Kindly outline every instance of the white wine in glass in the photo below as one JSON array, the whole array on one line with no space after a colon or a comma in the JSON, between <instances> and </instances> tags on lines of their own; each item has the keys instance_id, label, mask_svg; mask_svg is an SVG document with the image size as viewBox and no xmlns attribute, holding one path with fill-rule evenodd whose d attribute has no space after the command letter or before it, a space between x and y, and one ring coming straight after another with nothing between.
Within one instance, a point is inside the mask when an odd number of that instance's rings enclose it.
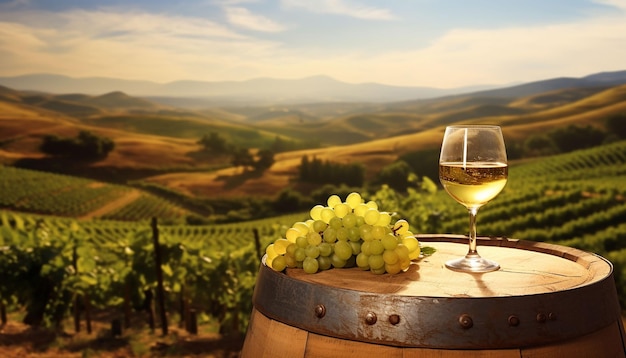
<instances>
[{"instance_id":1,"label":"white wine in glass","mask_svg":"<svg viewBox=\"0 0 626 358\"><path fill-rule=\"evenodd\" d=\"M508 178L508 166L505 145L500 126L478 125L468 125L464 126L447 126L442 143L439 164L439 178L444 188L451 197L468 209L469 215L469 249L467 254L463 257L446 262L446 267L453 270L465 272L488 272L498 270L501 266L496 262L483 258L478 254L476 246L476 218L479 208L497 196L505 186Z\"/></svg>"}]
</instances>

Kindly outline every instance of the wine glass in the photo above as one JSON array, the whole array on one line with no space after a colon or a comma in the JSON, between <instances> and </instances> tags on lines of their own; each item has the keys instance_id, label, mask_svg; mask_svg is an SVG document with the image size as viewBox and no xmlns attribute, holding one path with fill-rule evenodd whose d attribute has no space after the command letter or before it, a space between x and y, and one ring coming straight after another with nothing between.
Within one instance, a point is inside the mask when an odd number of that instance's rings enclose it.
<instances>
[{"instance_id":1,"label":"wine glass","mask_svg":"<svg viewBox=\"0 0 626 358\"><path fill-rule=\"evenodd\" d=\"M500 269L499 263L481 257L476 250L476 218L479 208L497 196L505 186L508 178L508 168L506 150L500 126L480 125L460 125L446 127L441 149L439 164L439 175L441 183L449 195L469 210L469 250L465 257L451 260L446 263L446 267L455 271L468 272L488 272Z\"/></svg>"}]
</instances>

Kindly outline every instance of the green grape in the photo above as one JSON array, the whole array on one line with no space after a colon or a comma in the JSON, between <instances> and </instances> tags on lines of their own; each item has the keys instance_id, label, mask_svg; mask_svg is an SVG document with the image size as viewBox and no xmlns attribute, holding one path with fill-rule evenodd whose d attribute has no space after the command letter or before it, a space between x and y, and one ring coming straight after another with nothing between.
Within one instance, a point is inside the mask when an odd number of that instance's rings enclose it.
<instances>
[{"instance_id":1,"label":"green grape","mask_svg":"<svg viewBox=\"0 0 626 358\"><path fill-rule=\"evenodd\" d=\"M326 223L321 220L315 220L312 225L313 231L319 233L324 231L328 225L327 223Z\"/></svg>"},{"instance_id":2,"label":"green grape","mask_svg":"<svg viewBox=\"0 0 626 358\"><path fill-rule=\"evenodd\" d=\"M369 251L371 254L372 255L382 255L383 251L385 250L384 246L380 240L371 240L373 241L368 241L370 242Z\"/></svg>"},{"instance_id":3,"label":"green grape","mask_svg":"<svg viewBox=\"0 0 626 358\"><path fill-rule=\"evenodd\" d=\"M350 244L346 241L338 241L335 245L334 250L334 254L339 258L343 260L348 260L352 254L352 248Z\"/></svg>"},{"instance_id":4,"label":"green grape","mask_svg":"<svg viewBox=\"0 0 626 358\"><path fill-rule=\"evenodd\" d=\"M363 217L361 216L359 216L355 214L356 218L356 226L359 227L363 225L365 225L365 221Z\"/></svg>"},{"instance_id":5,"label":"green grape","mask_svg":"<svg viewBox=\"0 0 626 358\"><path fill-rule=\"evenodd\" d=\"M340 228L343 227L342 219L336 216L330 220L329 225L331 228L335 229L335 230Z\"/></svg>"},{"instance_id":6,"label":"green grape","mask_svg":"<svg viewBox=\"0 0 626 358\"><path fill-rule=\"evenodd\" d=\"M378 210L378 206L376 202L372 201L369 201L365 203L369 208L373 209Z\"/></svg>"},{"instance_id":7,"label":"green grape","mask_svg":"<svg viewBox=\"0 0 626 358\"><path fill-rule=\"evenodd\" d=\"M371 247L371 241L364 241L361 245L361 252L368 256L371 255L370 245Z\"/></svg>"},{"instance_id":8,"label":"green grape","mask_svg":"<svg viewBox=\"0 0 626 358\"><path fill-rule=\"evenodd\" d=\"M406 246L410 252L414 251L419 248L419 243L417 239L415 237L411 236L406 236L402 238L402 244Z\"/></svg>"},{"instance_id":9,"label":"green grape","mask_svg":"<svg viewBox=\"0 0 626 358\"><path fill-rule=\"evenodd\" d=\"M364 224L359 226L359 234L361 238L365 241L369 241L372 240L372 226L367 224Z\"/></svg>"},{"instance_id":10,"label":"green grape","mask_svg":"<svg viewBox=\"0 0 626 358\"><path fill-rule=\"evenodd\" d=\"M311 246L311 245L306 248L305 249L305 253L307 257L316 258L320 255L320 248L317 246Z\"/></svg>"},{"instance_id":11,"label":"green grape","mask_svg":"<svg viewBox=\"0 0 626 358\"><path fill-rule=\"evenodd\" d=\"M342 223L345 228L349 228L357 226L356 225L356 216L352 213L348 213L347 215L342 218Z\"/></svg>"},{"instance_id":12,"label":"green grape","mask_svg":"<svg viewBox=\"0 0 626 358\"><path fill-rule=\"evenodd\" d=\"M369 267L370 265L370 270L374 270L379 269L384 267L385 262L382 255L378 254L376 255L370 255L368 259Z\"/></svg>"},{"instance_id":13,"label":"green grape","mask_svg":"<svg viewBox=\"0 0 626 358\"><path fill-rule=\"evenodd\" d=\"M357 207L353 209L354 214L358 216L363 217L366 211L370 209L366 204L360 203Z\"/></svg>"},{"instance_id":14,"label":"green grape","mask_svg":"<svg viewBox=\"0 0 626 358\"><path fill-rule=\"evenodd\" d=\"M398 238L394 235L390 233L384 236L381 240L381 241L383 245L386 250L393 250L398 244Z\"/></svg>"},{"instance_id":15,"label":"green grape","mask_svg":"<svg viewBox=\"0 0 626 358\"><path fill-rule=\"evenodd\" d=\"M400 261L409 260L410 260L410 253L408 248L403 244L399 244L394 250L398 256Z\"/></svg>"},{"instance_id":16,"label":"green grape","mask_svg":"<svg viewBox=\"0 0 626 358\"><path fill-rule=\"evenodd\" d=\"M319 246L319 251L320 256L326 256L326 257L331 255L333 251L333 247L330 243L324 242L322 242Z\"/></svg>"},{"instance_id":17,"label":"green grape","mask_svg":"<svg viewBox=\"0 0 626 358\"><path fill-rule=\"evenodd\" d=\"M359 193L351 192L343 203L337 194L329 195L326 205L316 205L309 211L310 219L303 222L296 222L291 228L286 228L284 236L276 240L266 248L266 264L276 270L283 270L287 267L303 268L308 274L332 268L357 267L363 270L369 270L375 274L395 274L408 269L412 259L419 257L420 253L419 243L410 230L407 220L397 220L391 227L392 213L381 211L375 201L365 201Z\"/></svg>"},{"instance_id":18,"label":"green grape","mask_svg":"<svg viewBox=\"0 0 626 358\"><path fill-rule=\"evenodd\" d=\"M337 237L337 231L333 228L329 226L323 233L323 238L325 242L329 243L333 243L336 241Z\"/></svg>"},{"instance_id":19,"label":"green grape","mask_svg":"<svg viewBox=\"0 0 626 358\"><path fill-rule=\"evenodd\" d=\"M340 218L342 218L346 216L348 214L352 212L352 208L347 204L343 203L339 203L333 208L336 216Z\"/></svg>"},{"instance_id":20,"label":"green grape","mask_svg":"<svg viewBox=\"0 0 626 358\"><path fill-rule=\"evenodd\" d=\"M360 241L361 237L359 228L355 226L348 229L348 239L351 241L355 242Z\"/></svg>"},{"instance_id":21,"label":"green grape","mask_svg":"<svg viewBox=\"0 0 626 358\"><path fill-rule=\"evenodd\" d=\"M379 210L370 208L365 212L363 216L366 224L372 225L376 224L380 216Z\"/></svg>"},{"instance_id":22,"label":"green grape","mask_svg":"<svg viewBox=\"0 0 626 358\"><path fill-rule=\"evenodd\" d=\"M320 220L321 218L321 213L323 208L324 210L324 206L320 205L315 205L310 211L310 217L314 220Z\"/></svg>"},{"instance_id":23,"label":"green grape","mask_svg":"<svg viewBox=\"0 0 626 358\"><path fill-rule=\"evenodd\" d=\"M379 226L373 226L371 231L372 237L373 239L380 240L386 235L387 231L385 227Z\"/></svg>"},{"instance_id":24,"label":"green grape","mask_svg":"<svg viewBox=\"0 0 626 358\"><path fill-rule=\"evenodd\" d=\"M348 241L352 249L352 255L358 255L361 251L361 243L359 242L352 241Z\"/></svg>"},{"instance_id":25,"label":"green grape","mask_svg":"<svg viewBox=\"0 0 626 358\"><path fill-rule=\"evenodd\" d=\"M369 258L370 257L362 252L358 254L356 258L356 265L360 268L364 270L369 270L369 262L368 260Z\"/></svg>"},{"instance_id":26,"label":"green grape","mask_svg":"<svg viewBox=\"0 0 626 358\"><path fill-rule=\"evenodd\" d=\"M409 230L409 224L406 220L402 219L395 221L397 222L393 225L393 229L394 234L398 235L402 235L406 234Z\"/></svg>"},{"instance_id":27,"label":"green grape","mask_svg":"<svg viewBox=\"0 0 626 358\"><path fill-rule=\"evenodd\" d=\"M266 253L268 258L273 260L274 258L278 256L278 254L275 249L274 246L273 242L272 244L268 245L266 249Z\"/></svg>"},{"instance_id":28,"label":"green grape","mask_svg":"<svg viewBox=\"0 0 626 358\"><path fill-rule=\"evenodd\" d=\"M278 255L283 255L286 253L286 249L291 243L286 239L285 239L279 238L281 239L277 239L274 243L274 246L275 250Z\"/></svg>"},{"instance_id":29,"label":"green grape","mask_svg":"<svg viewBox=\"0 0 626 358\"><path fill-rule=\"evenodd\" d=\"M303 268L305 272L310 274L315 273L317 272L319 268L319 264L317 259L309 257L306 257L304 261L303 262Z\"/></svg>"},{"instance_id":30,"label":"green grape","mask_svg":"<svg viewBox=\"0 0 626 358\"><path fill-rule=\"evenodd\" d=\"M398 273L403 270L402 269L401 263L399 261L393 264L385 263L384 267L386 272L393 275Z\"/></svg>"},{"instance_id":31,"label":"green grape","mask_svg":"<svg viewBox=\"0 0 626 358\"><path fill-rule=\"evenodd\" d=\"M353 209L359 204L361 204L363 200L360 194L356 192L353 192L349 194L348 195L345 202Z\"/></svg>"},{"instance_id":32,"label":"green grape","mask_svg":"<svg viewBox=\"0 0 626 358\"><path fill-rule=\"evenodd\" d=\"M306 248L308 245L308 240L306 236L299 236L296 240L296 245L301 248Z\"/></svg>"},{"instance_id":33,"label":"green grape","mask_svg":"<svg viewBox=\"0 0 626 358\"><path fill-rule=\"evenodd\" d=\"M305 222L296 222L292 227L296 229L301 232L302 235L305 235L309 230L309 225Z\"/></svg>"},{"instance_id":34,"label":"green grape","mask_svg":"<svg viewBox=\"0 0 626 358\"><path fill-rule=\"evenodd\" d=\"M306 257L306 253L304 248L298 247L295 252L294 255L295 260L299 262L303 262Z\"/></svg>"},{"instance_id":35,"label":"green grape","mask_svg":"<svg viewBox=\"0 0 626 358\"><path fill-rule=\"evenodd\" d=\"M298 246L296 244L292 243L290 243L290 244L286 249L286 255L292 256L293 257L295 253L295 251Z\"/></svg>"},{"instance_id":36,"label":"green grape","mask_svg":"<svg viewBox=\"0 0 626 358\"><path fill-rule=\"evenodd\" d=\"M348 231L347 229L343 227L337 230L336 231L336 236L337 240L342 241L347 241L348 239Z\"/></svg>"},{"instance_id":37,"label":"green grape","mask_svg":"<svg viewBox=\"0 0 626 358\"><path fill-rule=\"evenodd\" d=\"M386 226L390 225L391 220L391 216L389 213L385 212L380 212L378 220L375 224L375 225L382 226Z\"/></svg>"},{"instance_id":38,"label":"green grape","mask_svg":"<svg viewBox=\"0 0 626 358\"><path fill-rule=\"evenodd\" d=\"M309 232L307 235L307 242L309 245L313 245L317 246L318 245L322 242L322 238L320 234L317 232Z\"/></svg>"},{"instance_id":39,"label":"green grape","mask_svg":"<svg viewBox=\"0 0 626 358\"><path fill-rule=\"evenodd\" d=\"M328 207L329 207L334 209L337 205L342 203L342 201L340 197L338 195L334 194L328 197L327 202Z\"/></svg>"},{"instance_id":40,"label":"green grape","mask_svg":"<svg viewBox=\"0 0 626 358\"><path fill-rule=\"evenodd\" d=\"M373 274L380 275L384 274L386 271L385 267L383 265L383 267L376 269L372 269L370 270Z\"/></svg>"},{"instance_id":41,"label":"green grape","mask_svg":"<svg viewBox=\"0 0 626 358\"><path fill-rule=\"evenodd\" d=\"M332 218L336 216L333 209L326 207L322 209L320 216L320 218L323 222L328 223L329 223Z\"/></svg>"},{"instance_id":42,"label":"green grape","mask_svg":"<svg viewBox=\"0 0 626 358\"><path fill-rule=\"evenodd\" d=\"M335 251L331 256L331 262L333 267L338 268L342 268L346 266L347 262L347 260L342 259L338 257L338 256Z\"/></svg>"},{"instance_id":43,"label":"green grape","mask_svg":"<svg viewBox=\"0 0 626 358\"><path fill-rule=\"evenodd\" d=\"M288 229L287 230L285 234L286 239L291 242L294 243L296 242L297 237L298 237L303 235L307 233L302 233L297 229L293 227L292 227Z\"/></svg>"},{"instance_id":44,"label":"green grape","mask_svg":"<svg viewBox=\"0 0 626 358\"><path fill-rule=\"evenodd\" d=\"M285 257L285 256L280 255L273 259L271 268L272 267L275 271L283 271L287 266L287 261Z\"/></svg>"},{"instance_id":45,"label":"green grape","mask_svg":"<svg viewBox=\"0 0 626 358\"><path fill-rule=\"evenodd\" d=\"M388 264L394 264L398 262L399 260L398 254L394 251L396 250L390 249L392 250L385 250L383 253L383 260Z\"/></svg>"},{"instance_id":46,"label":"green grape","mask_svg":"<svg viewBox=\"0 0 626 358\"><path fill-rule=\"evenodd\" d=\"M297 267L297 262L294 256L288 255L283 256L285 257L287 267Z\"/></svg>"},{"instance_id":47,"label":"green grape","mask_svg":"<svg viewBox=\"0 0 626 358\"><path fill-rule=\"evenodd\" d=\"M332 266L332 262L330 257L326 256L319 256L317 258L319 269L320 270L327 270L331 268Z\"/></svg>"}]
</instances>

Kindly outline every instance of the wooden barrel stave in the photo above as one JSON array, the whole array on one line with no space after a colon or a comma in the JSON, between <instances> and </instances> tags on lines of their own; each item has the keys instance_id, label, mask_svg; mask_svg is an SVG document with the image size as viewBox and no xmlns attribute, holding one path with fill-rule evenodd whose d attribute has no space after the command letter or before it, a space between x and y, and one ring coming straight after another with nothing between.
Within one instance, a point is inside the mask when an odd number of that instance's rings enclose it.
<instances>
[{"instance_id":1,"label":"wooden barrel stave","mask_svg":"<svg viewBox=\"0 0 626 358\"><path fill-rule=\"evenodd\" d=\"M547 244L504 239L489 240L481 239L481 250L489 246L519 249L563 258L591 273L587 275L575 272L570 276L577 282L575 287L560 290L559 275L553 275L544 290L547 294L513 295L499 295L489 291L490 284L479 285L483 276L469 275L475 282L473 297L459 297L438 293L431 297L404 292L408 289L396 278L367 277L368 273L340 269L341 276L333 285L327 286L322 275L303 275L296 270L285 275L262 266L253 298L255 307L242 354L245 357L257 357L263 347L263 356L323 356L350 355L344 352L356 352L354 356L442 356L466 356L531 357L554 356L555 352L569 352L566 356L584 356L576 354L583 352L604 352L609 356L624 356L623 327L610 263L598 256L570 248ZM393 292L382 293L357 287L355 277L366 281L373 280ZM465 243L464 237L438 236L418 237L423 242ZM409 284L419 281L423 284L430 278L426 275L420 276L419 267L412 267L416 271L406 275ZM324 305L326 312L322 317L315 316L317 305ZM389 323L389 317L399 313L400 321L394 324ZM464 326L461 321L465 314L469 316L470 327ZM374 324L367 323L370 312L378 319ZM454 273L456 279L466 274Z\"/></svg>"}]
</instances>

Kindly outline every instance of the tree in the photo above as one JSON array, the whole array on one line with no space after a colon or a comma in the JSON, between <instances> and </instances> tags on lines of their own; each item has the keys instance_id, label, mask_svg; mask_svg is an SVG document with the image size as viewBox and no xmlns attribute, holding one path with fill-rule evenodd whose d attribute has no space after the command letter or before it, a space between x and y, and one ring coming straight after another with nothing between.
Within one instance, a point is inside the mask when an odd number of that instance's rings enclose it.
<instances>
[{"instance_id":1,"label":"tree","mask_svg":"<svg viewBox=\"0 0 626 358\"><path fill-rule=\"evenodd\" d=\"M232 164L236 167L242 166L244 170L248 167L254 165L254 159L252 155L249 150L250 149L244 148L238 148L233 151Z\"/></svg>"},{"instance_id":2,"label":"tree","mask_svg":"<svg viewBox=\"0 0 626 358\"><path fill-rule=\"evenodd\" d=\"M110 152L114 149L115 143L110 139L106 137L96 135L89 131L81 131L76 138L65 138L54 135L46 135L40 148L41 151L51 155L83 160L98 160L106 158Z\"/></svg>"},{"instance_id":3,"label":"tree","mask_svg":"<svg viewBox=\"0 0 626 358\"><path fill-rule=\"evenodd\" d=\"M400 160L390 164L382 169L379 173L377 178L377 182L381 184L386 184L390 187L396 191L402 192L406 191L410 184L409 177L412 172L412 168L404 161Z\"/></svg>"},{"instance_id":4,"label":"tree","mask_svg":"<svg viewBox=\"0 0 626 358\"><path fill-rule=\"evenodd\" d=\"M205 150L220 154L228 153L233 151L233 146L224 138L215 132L212 132L207 135L203 135L198 141L197 143L203 146Z\"/></svg>"},{"instance_id":5,"label":"tree","mask_svg":"<svg viewBox=\"0 0 626 358\"><path fill-rule=\"evenodd\" d=\"M626 113L620 113L622 114L617 114L610 117L606 120L606 128L608 133L615 135L619 138L622 139L626 138Z\"/></svg>"},{"instance_id":6,"label":"tree","mask_svg":"<svg viewBox=\"0 0 626 358\"><path fill-rule=\"evenodd\" d=\"M549 132L548 135L554 142L561 152L570 152L578 149L582 149L600 145L605 138L605 133L602 131L590 125L584 126L570 125L564 128L558 128Z\"/></svg>"},{"instance_id":7,"label":"tree","mask_svg":"<svg viewBox=\"0 0 626 358\"><path fill-rule=\"evenodd\" d=\"M259 170L263 170L271 167L274 163L275 162L274 157L274 152L268 149L261 149L257 154L257 159L254 163L254 165L255 169Z\"/></svg>"},{"instance_id":8,"label":"tree","mask_svg":"<svg viewBox=\"0 0 626 358\"><path fill-rule=\"evenodd\" d=\"M528 156L542 156L556 154L559 152L559 148L558 148L553 140L548 136L544 134L537 135L531 136L525 140L523 145L524 153Z\"/></svg>"}]
</instances>

